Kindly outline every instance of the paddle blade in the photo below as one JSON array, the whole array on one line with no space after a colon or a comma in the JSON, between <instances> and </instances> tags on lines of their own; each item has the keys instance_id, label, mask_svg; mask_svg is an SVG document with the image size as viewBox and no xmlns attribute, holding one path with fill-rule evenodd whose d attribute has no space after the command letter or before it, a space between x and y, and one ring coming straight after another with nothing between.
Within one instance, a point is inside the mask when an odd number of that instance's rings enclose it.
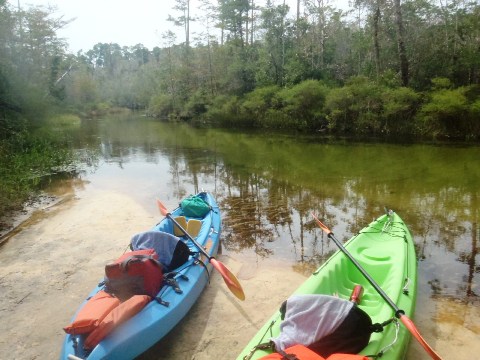
<instances>
[{"instance_id":1,"label":"paddle blade","mask_svg":"<svg viewBox=\"0 0 480 360\"><path fill-rule=\"evenodd\" d=\"M416 339L422 346L430 356L433 359L438 360L442 360L442 358L436 353L434 349L432 349L420 334L412 320L405 315L400 315L400 319L404 325Z\"/></svg>"},{"instance_id":2,"label":"paddle blade","mask_svg":"<svg viewBox=\"0 0 480 360\"><path fill-rule=\"evenodd\" d=\"M157 199L156 202L157 202L157 206L160 212L163 216L166 216L168 214L168 210L167 209L160 200Z\"/></svg>"},{"instance_id":3,"label":"paddle blade","mask_svg":"<svg viewBox=\"0 0 480 360\"><path fill-rule=\"evenodd\" d=\"M238 280L232 272L222 263L218 261L214 258L210 258L210 262L215 269L220 273L223 278L225 283L230 290L237 298L241 300L245 300L245 295L241 285Z\"/></svg>"},{"instance_id":4,"label":"paddle blade","mask_svg":"<svg viewBox=\"0 0 480 360\"><path fill-rule=\"evenodd\" d=\"M311 214L312 216L315 220L321 229L328 235L332 233L332 231L317 218L313 212Z\"/></svg>"}]
</instances>

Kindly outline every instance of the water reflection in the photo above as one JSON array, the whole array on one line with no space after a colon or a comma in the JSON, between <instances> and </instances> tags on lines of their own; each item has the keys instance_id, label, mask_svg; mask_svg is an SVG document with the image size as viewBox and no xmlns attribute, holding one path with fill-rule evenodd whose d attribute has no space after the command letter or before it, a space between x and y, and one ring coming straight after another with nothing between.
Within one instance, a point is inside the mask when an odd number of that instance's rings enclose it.
<instances>
[{"instance_id":1,"label":"water reflection","mask_svg":"<svg viewBox=\"0 0 480 360\"><path fill-rule=\"evenodd\" d=\"M420 269L433 295L469 301L477 301L480 268L478 251L479 221L480 148L476 147L339 142L291 135L270 135L207 129L196 129L180 124L167 124L140 117L117 118L86 122L79 133L71 134L75 146L85 153L90 165L81 176L96 184L104 182L117 187L146 204L155 196L168 197L173 201L203 188L215 193L223 212L224 251L254 256L258 259L274 257L293 263L297 272L309 273L331 255L337 248L314 226L310 214L313 210L333 230L338 238L345 240L384 211L385 207L395 209L407 223L415 238Z\"/></svg>"}]
</instances>

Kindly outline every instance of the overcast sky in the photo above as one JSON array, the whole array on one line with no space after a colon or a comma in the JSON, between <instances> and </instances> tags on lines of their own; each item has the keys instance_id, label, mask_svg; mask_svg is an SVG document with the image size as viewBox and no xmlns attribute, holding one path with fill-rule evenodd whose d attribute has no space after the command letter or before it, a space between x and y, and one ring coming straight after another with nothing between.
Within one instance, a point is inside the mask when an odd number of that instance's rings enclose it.
<instances>
[{"instance_id":1,"label":"overcast sky","mask_svg":"<svg viewBox=\"0 0 480 360\"><path fill-rule=\"evenodd\" d=\"M66 39L70 46L70 50L74 53L80 50L88 51L97 43L117 43L122 46L131 46L141 43L149 49L162 44L161 35L173 25L165 20L169 14L176 15L171 9L174 2L167 0L138 0L132 1L110 0L8 0L12 5L17 6L19 1L22 8L39 5L52 5L58 8L54 14L56 18L62 16L64 20L75 19L63 29L56 32L58 36Z\"/></svg>"},{"instance_id":2,"label":"overcast sky","mask_svg":"<svg viewBox=\"0 0 480 360\"><path fill-rule=\"evenodd\" d=\"M140 43L150 49L156 46L164 46L161 34L170 29L180 35L179 40L183 37L179 27L174 27L171 22L166 21L168 15L179 16L172 10L175 0L137 0L133 1L111 0L8 0L10 4L16 7L19 1L22 8L26 8L31 5L56 6L58 10L54 13L55 17L63 16L63 20L76 19L63 29L56 32L58 36L66 39L69 44L71 52L76 53L80 50L88 51L97 43L117 43L121 46L133 46ZM295 4L297 0L289 0L286 2ZM192 0L191 7L197 2ZM282 3L278 0L277 4Z\"/></svg>"}]
</instances>

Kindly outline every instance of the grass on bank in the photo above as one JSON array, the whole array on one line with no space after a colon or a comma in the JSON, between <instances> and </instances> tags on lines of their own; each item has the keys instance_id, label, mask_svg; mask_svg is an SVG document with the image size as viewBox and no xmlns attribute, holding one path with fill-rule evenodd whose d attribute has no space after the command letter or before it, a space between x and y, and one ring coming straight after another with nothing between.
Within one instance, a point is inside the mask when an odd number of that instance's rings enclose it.
<instances>
[{"instance_id":1,"label":"grass on bank","mask_svg":"<svg viewBox=\"0 0 480 360\"><path fill-rule=\"evenodd\" d=\"M0 218L3 218L11 212L16 210L20 210L25 202L38 191L45 180L51 176L69 169L75 160L74 155L69 147L67 137L59 135L58 128L70 127L79 125L79 119L74 116L57 116L49 120L49 124L34 132L24 129L0 138Z\"/></svg>"}]
</instances>

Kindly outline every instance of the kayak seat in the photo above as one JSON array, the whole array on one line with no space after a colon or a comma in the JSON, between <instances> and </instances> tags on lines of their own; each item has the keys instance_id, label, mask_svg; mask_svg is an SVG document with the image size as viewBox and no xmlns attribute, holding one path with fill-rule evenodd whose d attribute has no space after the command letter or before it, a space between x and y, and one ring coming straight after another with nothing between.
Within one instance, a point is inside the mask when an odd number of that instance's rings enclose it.
<instances>
[{"instance_id":1,"label":"kayak seat","mask_svg":"<svg viewBox=\"0 0 480 360\"><path fill-rule=\"evenodd\" d=\"M193 219L187 220L185 216L179 216L174 218L174 219L182 228L186 230L191 237L196 238L198 235L200 231L202 225L202 221L201 220ZM174 223L173 225L174 235L178 237L186 237L186 236L183 231Z\"/></svg>"},{"instance_id":2,"label":"kayak seat","mask_svg":"<svg viewBox=\"0 0 480 360\"><path fill-rule=\"evenodd\" d=\"M187 229L187 221L185 216L178 216L173 219L184 229ZM183 231L175 224L173 224L174 235L180 237L184 236L185 235Z\"/></svg>"},{"instance_id":3,"label":"kayak seat","mask_svg":"<svg viewBox=\"0 0 480 360\"><path fill-rule=\"evenodd\" d=\"M194 219L190 219L187 224L187 231L188 233L191 237L196 238L198 235L202 226L202 221Z\"/></svg>"},{"instance_id":4,"label":"kayak seat","mask_svg":"<svg viewBox=\"0 0 480 360\"><path fill-rule=\"evenodd\" d=\"M358 251L359 254L368 259L376 261L387 261L391 259L391 255L389 253L385 252L385 248L379 248L369 247L371 248L365 247L367 248L360 248Z\"/></svg>"}]
</instances>

